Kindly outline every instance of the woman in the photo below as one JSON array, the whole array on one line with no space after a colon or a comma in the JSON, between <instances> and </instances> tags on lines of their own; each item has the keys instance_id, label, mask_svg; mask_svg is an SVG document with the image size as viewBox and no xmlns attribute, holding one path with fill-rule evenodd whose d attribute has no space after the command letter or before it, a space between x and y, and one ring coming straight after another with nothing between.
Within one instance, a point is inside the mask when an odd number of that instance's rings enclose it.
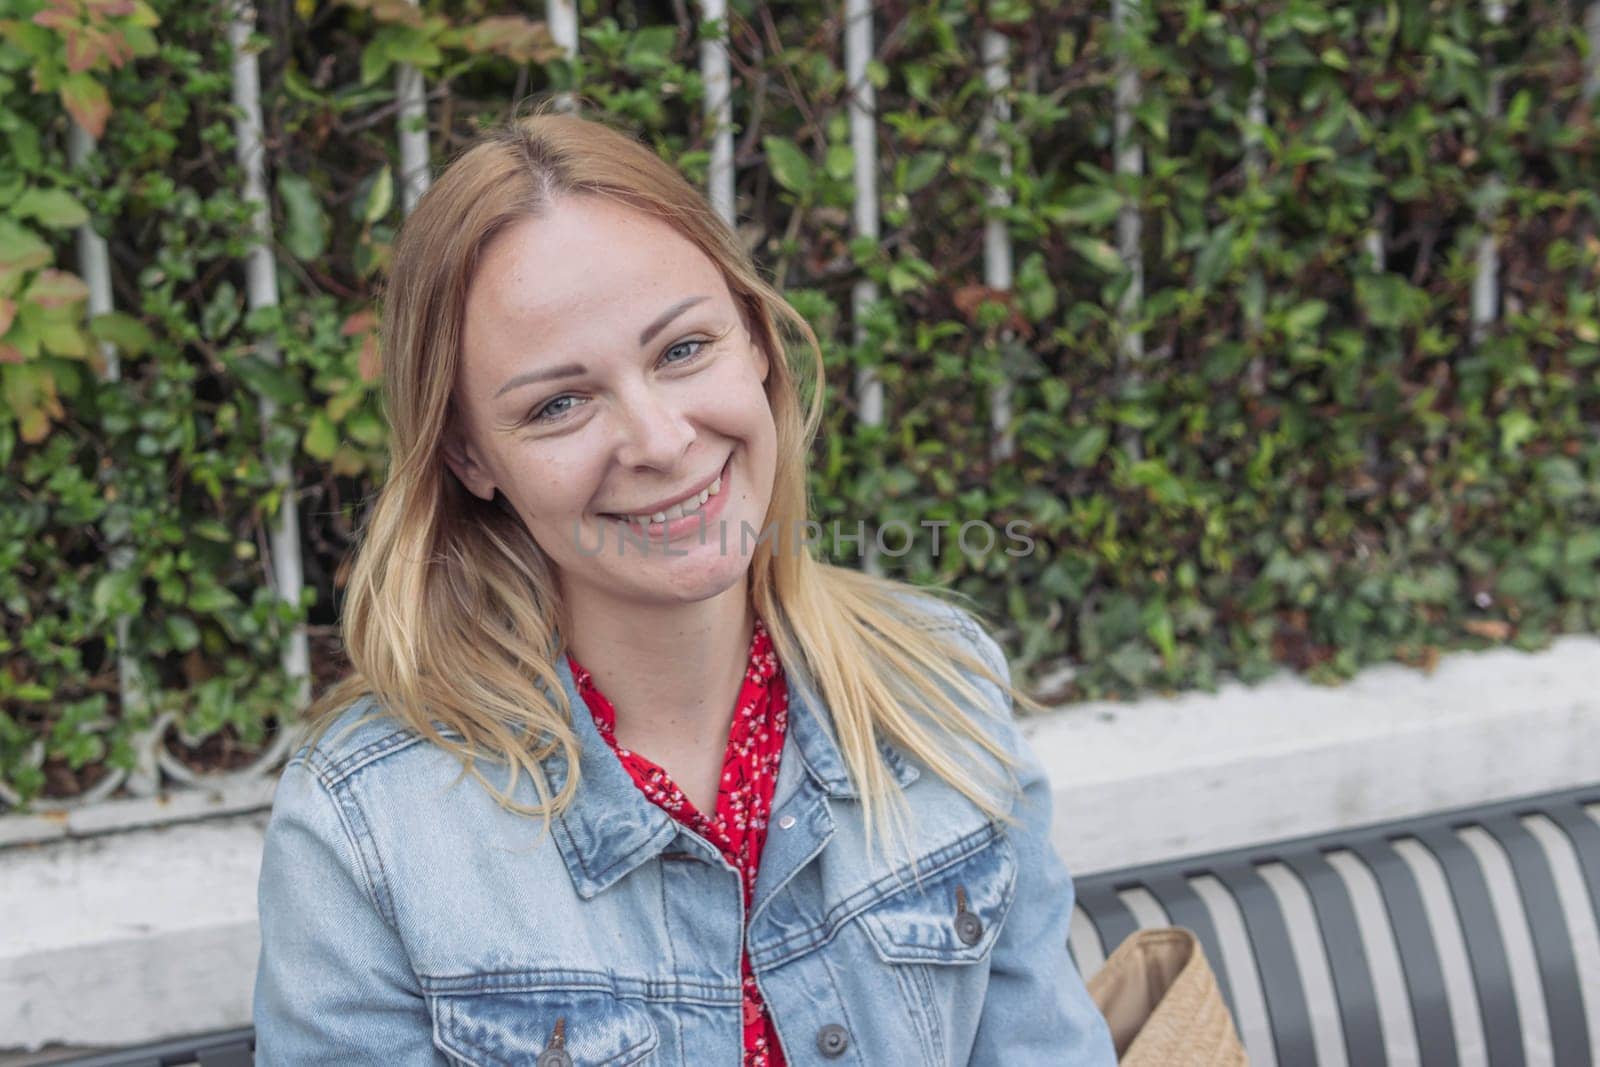
<instances>
[{"instance_id":1,"label":"woman","mask_svg":"<svg viewBox=\"0 0 1600 1067\"><path fill-rule=\"evenodd\" d=\"M319 702L314 733L284 769L268 831L259 892L262 946L254 1004L259 1064L992 1064L1110 1065L1109 1036L1065 950L1072 884L1049 846L1049 786L1011 719L1012 690L1001 651L963 610L906 586L815 561L805 547L806 453L820 419L822 357L808 325L760 278L731 233L678 173L632 139L582 117L543 113L486 138L455 162L419 203L395 246L382 332L392 464L354 560L342 622L354 673ZM803 338L805 359L789 362L780 326Z\"/></svg>"}]
</instances>

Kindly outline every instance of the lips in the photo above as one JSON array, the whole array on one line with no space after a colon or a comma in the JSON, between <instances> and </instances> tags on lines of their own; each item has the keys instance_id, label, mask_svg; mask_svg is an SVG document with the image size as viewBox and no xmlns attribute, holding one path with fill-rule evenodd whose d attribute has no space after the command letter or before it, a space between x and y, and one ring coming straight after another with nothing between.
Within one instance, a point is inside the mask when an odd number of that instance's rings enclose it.
<instances>
[{"instance_id":1,"label":"lips","mask_svg":"<svg viewBox=\"0 0 1600 1067\"><path fill-rule=\"evenodd\" d=\"M716 475L697 492L688 494L670 506L647 513L619 513L601 512L604 517L645 529L662 527L685 518L694 518L725 490L728 470L731 463L731 455Z\"/></svg>"}]
</instances>

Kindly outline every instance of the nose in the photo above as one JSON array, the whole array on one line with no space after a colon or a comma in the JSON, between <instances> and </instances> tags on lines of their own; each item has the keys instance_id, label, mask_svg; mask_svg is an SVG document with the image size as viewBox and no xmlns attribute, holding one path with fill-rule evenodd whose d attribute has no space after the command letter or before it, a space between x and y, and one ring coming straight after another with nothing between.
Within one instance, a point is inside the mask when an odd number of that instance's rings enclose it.
<instances>
[{"instance_id":1,"label":"nose","mask_svg":"<svg viewBox=\"0 0 1600 1067\"><path fill-rule=\"evenodd\" d=\"M668 472L675 472L695 439L694 427L679 403L660 385L640 383L620 401L623 431L617 458L624 465L632 467L649 467Z\"/></svg>"}]
</instances>

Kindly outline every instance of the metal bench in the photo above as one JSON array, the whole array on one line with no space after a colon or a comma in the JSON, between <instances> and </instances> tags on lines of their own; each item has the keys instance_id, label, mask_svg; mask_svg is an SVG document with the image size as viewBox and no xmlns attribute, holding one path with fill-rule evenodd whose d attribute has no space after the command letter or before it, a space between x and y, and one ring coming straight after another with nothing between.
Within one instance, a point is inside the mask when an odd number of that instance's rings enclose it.
<instances>
[{"instance_id":1,"label":"metal bench","mask_svg":"<svg viewBox=\"0 0 1600 1067\"><path fill-rule=\"evenodd\" d=\"M47 1067L154 1067L189 1067L197 1064L201 1067L253 1067L254 1033L252 1026L169 1039L155 1043L50 1062Z\"/></svg>"},{"instance_id":2,"label":"metal bench","mask_svg":"<svg viewBox=\"0 0 1600 1067\"><path fill-rule=\"evenodd\" d=\"M1497 1067L1589 1067L1600 1060L1600 826L1600 785L1083 877L1069 946L1084 973L1092 973L1111 947L1141 926L1178 925L1194 930L1205 949L1255 1065L1388 1067L1410 1062L1432 1067L1485 1063ZM58 1062L79 1067L245 1067L252 1062L253 1030L245 1028Z\"/></svg>"},{"instance_id":3,"label":"metal bench","mask_svg":"<svg viewBox=\"0 0 1600 1067\"><path fill-rule=\"evenodd\" d=\"M1178 925L1196 932L1231 1007L1253 1064L1387 1066L1391 1064L1588 1067L1600 1061L1600 827L1600 785L1082 877L1070 946L1085 973L1092 973L1110 947L1141 926Z\"/></svg>"}]
</instances>

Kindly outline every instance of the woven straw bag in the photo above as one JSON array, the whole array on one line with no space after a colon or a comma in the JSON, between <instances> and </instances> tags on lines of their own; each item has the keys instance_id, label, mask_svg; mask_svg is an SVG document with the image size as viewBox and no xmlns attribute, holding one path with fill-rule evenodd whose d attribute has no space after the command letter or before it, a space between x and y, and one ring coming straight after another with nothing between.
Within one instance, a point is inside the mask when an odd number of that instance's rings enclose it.
<instances>
[{"instance_id":1,"label":"woven straw bag","mask_svg":"<svg viewBox=\"0 0 1600 1067\"><path fill-rule=\"evenodd\" d=\"M1216 979L1194 934L1185 928L1170 927L1142 930L1125 939L1088 983L1088 990L1109 1024L1120 1067L1247 1067L1248 1061Z\"/></svg>"}]
</instances>

